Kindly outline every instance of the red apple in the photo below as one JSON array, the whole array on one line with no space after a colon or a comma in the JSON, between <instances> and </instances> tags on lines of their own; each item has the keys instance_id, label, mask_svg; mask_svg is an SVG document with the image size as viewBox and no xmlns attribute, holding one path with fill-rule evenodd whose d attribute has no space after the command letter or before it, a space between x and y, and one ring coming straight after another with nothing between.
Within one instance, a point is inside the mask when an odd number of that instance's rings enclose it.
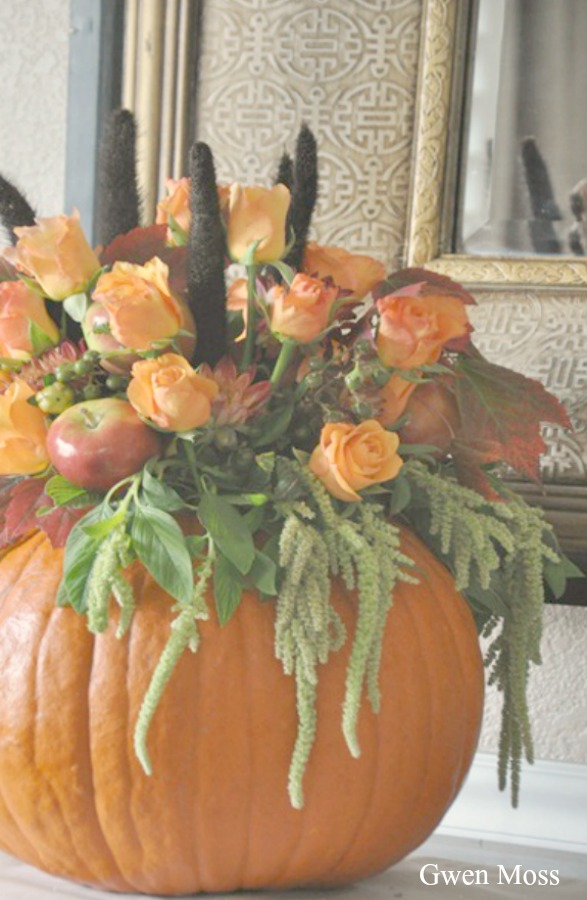
<instances>
[{"instance_id":1,"label":"red apple","mask_svg":"<svg viewBox=\"0 0 587 900\"><path fill-rule=\"evenodd\" d=\"M90 400L73 405L58 416L50 426L47 437L47 448L49 457L56 470L74 484L89 490L104 492L121 480L137 472L149 458L158 454L161 448L160 435L141 420L132 406L125 400L114 398L103 398Z\"/></svg>"}]
</instances>

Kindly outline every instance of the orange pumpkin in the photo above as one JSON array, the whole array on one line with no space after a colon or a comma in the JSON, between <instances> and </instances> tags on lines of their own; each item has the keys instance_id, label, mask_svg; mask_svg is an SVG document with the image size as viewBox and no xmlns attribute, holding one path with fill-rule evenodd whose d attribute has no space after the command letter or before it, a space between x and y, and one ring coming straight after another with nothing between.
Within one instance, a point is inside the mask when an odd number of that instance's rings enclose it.
<instances>
[{"instance_id":1,"label":"orange pumpkin","mask_svg":"<svg viewBox=\"0 0 587 900\"><path fill-rule=\"evenodd\" d=\"M49 872L108 889L163 894L341 884L378 872L407 854L430 834L457 793L474 753L482 713L483 667L471 613L445 570L412 534L404 532L403 549L418 565L420 585L398 584L384 640L380 679L383 704L375 716L365 701L359 721L360 759L350 757L341 732L341 710L350 641L321 668L318 695L318 732L304 781L306 805L300 812L290 807L286 779L296 732L295 687L274 657L273 606L248 595L227 627L220 628L213 617L200 624L202 641L197 654L186 653L171 677L147 739L155 773L146 777L133 752L133 728L144 693L167 636L171 601L137 563L130 572L139 604L130 632L122 641L115 638L116 611L107 633L95 638L74 610L54 607L63 556L39 533L8 552L0 563L0 847ZM333 602L352 635L355 599L334 583Z\"/></svg>"}]
</instances>

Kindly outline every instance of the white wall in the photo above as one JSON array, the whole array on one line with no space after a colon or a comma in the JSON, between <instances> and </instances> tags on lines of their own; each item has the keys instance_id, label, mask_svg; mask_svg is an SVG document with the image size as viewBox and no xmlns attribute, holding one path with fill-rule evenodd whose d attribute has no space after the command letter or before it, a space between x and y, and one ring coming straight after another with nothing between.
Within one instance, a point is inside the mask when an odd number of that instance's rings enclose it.
<instances>
[{"instance_id":1,"label":"white wall","mask_svg":"<svg viewBox=\"0 0 587 900\"><path fill-rule=\"evenodd\" d=\"M42 215L51 215L63 212L64 195L69 27L70 0L0 0L0 172L20 187L33 207Z\"/></svg>"}]
</instances>

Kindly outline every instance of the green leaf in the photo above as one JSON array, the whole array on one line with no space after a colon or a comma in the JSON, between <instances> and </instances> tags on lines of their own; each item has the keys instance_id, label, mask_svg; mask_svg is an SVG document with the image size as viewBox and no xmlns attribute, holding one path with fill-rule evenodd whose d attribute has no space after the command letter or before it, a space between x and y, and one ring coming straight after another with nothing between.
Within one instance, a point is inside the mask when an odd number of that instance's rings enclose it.
<instances>
[{"instance_id":1,"label":"green leaf","mask_svg":"<svg viewBox=\"0 0 587 900\"><path fill-rule=\"evenodd\" d=\"M34 279L23 274L19 272L19 280L23 281L27 286L31 290L39 296L46 299L46 295L43 289L38 282Z\"/></svg>"},{"instance_id":2,"label":"green leaf","mask_svg":"<svg viewBox=\"0 0 587 900\"><path fill-rule=\"evenodd\" d=\"M275 562L267 555L263 551L256 550L255 559L249 575L257 589L261 592L268 595L277 595L277 586L276 582L277 576L277 567Z\"/></svg>"},{"instance_id":3,"label":"green leaf","mask_svg":"<svg viewBox=\"0 0 587 900\"><path fill-rule=\"evenodd\" d=\"M31 343L33 355L38 357L44 352L53 346L53 342L51 339L34 321L30 320L29 323L29 336Z\"/></svg>"},{"instance_id":4,"label":"green leaf","mask_svg":"<svg viewBox=\"0 0 587 900\"><path fill-rule=\"evenodd\" d=\"M284 434L290 425L294 410L294 404L290 402L285 404L277 411L264 416L251 429L251 443L254 448L271 444Z\"/></svg>"},{"instance_id":5,"label":"green leaf","mask_svg":"<svg viewBox=\"0 0 587 900\"><path fill-rule=\"evenodd\" d=\"M81 293L72 294L63 301L63 307L70 318L79 323L81 323L84 319L88 304L88 298L85 293L79 292Z\"/></svg>"},{"instance_id":6,"label":"green leaf","mask_svg":"<svg viewBox=\"0 0 587 900\"><path fill-rule=\"evenodd\" d=\"M265 518L265 511L261 506L256 506L244 514L244 518L250 531L253 535L259 531Z\"/></svg>"},{"instance_id":7,"label":"green leaf","mask_svg":"<svg viewBox=\"0 0 587 900\"><path fill-rule=\"evenodd\" d=\"M64 559L64 572L62 586L59 592L60 601L67 595L68 601L77 612L84 613L87 607L85 594L87 581L93 566L96 555L100 542L86 533L85 529L100 520L103 509L99 506L93 509L74 525L66 544Z\"/></svg>"},{"instance_id":8,"label":"green leaf","mask_svg":"<svg viewBox=\"0 0 587 900\"><path fill-rule=\"evenodd\" d=\"M84 527L85 532L89 537L101 540L104 538L119 525L123 523L126 514L125 510L121 508L113 515L102 519Z\"/></svg>"},{"instance_id":9,"label":"green leaf","mask_svg":"<svg viewBox=\"0 0 587 900\"><path fill-rule=\"evenodd\" d=\"M168 214L168 223L167 223L173 237L175 246L180 246L182 247L187 245L188 235L186 231L179 226L175 218L170 214Z\"/></svg>"},{"instance_id":10,"label":"green leaf","mask_svg":"<svg viewBox=\"0 0 587 900\"><path fill-rule=\"evenodd\" d=\"M52 498L56 506L61 506L66 505L74 500L79 500L82 496L91 497L85 489L73 484L61 475L55 475L48 480L44 489L46 494Z\"/></svg>"},{"instance_id":11,"label":"green leaf","mask_svg":"<svg viewBox=\"0 0 587 900\"><path fill-rule=\"evenodd\" d=\"M134 549L140 560L160 586L181 603L188 604L191 600L194 585L192 561L181 529L175 520L166 512L149 507L137 507L132 520L131 536Z\"/></svg>"},{"instance_id":12,"label":"green leaf","mask_svg":"<svg viewBox=\"0 0 587 900\"><path fill-rule=\"evenodd\" d=\"M288 465L284 465L282 461L278 458L276 464L276 472L277 478L274 491L274 499L290 501L298 499L306 493L307 489L300 475Z\"/></svg>"},{"instance_id":13,"label":"green leaf","mask_svg":"<svg viewBox=\"0 0 587 900\"><path fill-rule=\"evenodd\" d=\"M203 558L206 554L208 543L208 537L201 535L185 535L185 542L191 557L194 558Z\"/></svg>"},{"instance_id":14,"label":"green leaf","mask_svg":"<svg viewBox=\"0 0 587 900\"><path fill-rule=\"evenodd\" d=\"M410 485L407 479L399 477L395 480L392 494L389 506L389 514L393 516L397 515L407 508L411 499L411 490Z\"/></svg>"},{"instance_id":15,"label":"green leaf","mask_svg":"<svg viewBox=\"0 0 587 900\"><path fill-rule=\"evenodd\" d=\"M185 502L173 488L164 482L160 481L156 478L145 468L142 480L143 496L144 502L148 505L169 512L177 511L181 509L185 508Z\"/></svg>"},{"instance_id":16,"label":"green leaf","mask_svg":"<svg viewBox=\"0 0 587 900\"><path fill-rule=\"evenodd\" d=\"M271 262L271 267L277 269L289 287L292 282L296 274L294 270L281 260Z\"/></svg>"},{"instance_id":17,"label":"green leaf","mask_svg":"<svg viewBox=\"0 0 587 900\"><path fill-rule=\"evenodd\" d=\"M230 503L220 496L212 494L204 494L198 508L198 516L214 542L220 550L236 567L243 575L250 571L255 555L255 549L251 533L246 521Z\"/></svg>"},{"instance_id":18,"label":"green leaf","mask_svg":"<svg viewBox=\"0 0 587 900\"><path fill-rule=\"evenodd\" d=\"M221 625L225 625L233 615L240 602L244 585L242 575L234 565L221 552L215 561L213 582L214 586L214 594L217 613Z\"/></svg>"}]
</instances>

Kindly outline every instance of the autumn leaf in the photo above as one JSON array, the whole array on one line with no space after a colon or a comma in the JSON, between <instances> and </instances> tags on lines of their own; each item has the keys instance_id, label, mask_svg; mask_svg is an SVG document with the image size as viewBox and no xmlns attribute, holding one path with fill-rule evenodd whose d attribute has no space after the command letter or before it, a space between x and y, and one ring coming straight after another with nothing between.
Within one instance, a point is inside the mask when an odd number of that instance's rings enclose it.
<instances>
[{"instance_id":1,"label":"autumn leaf","mask_svg":"<svg viewBox=\"0 0 587 900\"><path fill-rule=\"evenodd\" d=\"M65 506L56 507L51 511L37 517L36 522L37 527L44 531L54 548L64 548L67 540L72 529L77 522L86 515L89 510L90 506L80 507ZM49 498L45 497L48 503L50 503Z\"/></svg>"},{"instance_id":2,"label":"autumn leaf","mask_svg":"<svg viewBox=\"0 0 587 900\"><path fill-rule=\"evenodd\" d=\"M461 285L453 281L446 276L420 268L404 268L387 276L372 292L375 299L397 292L408 293L414 293L419 296L432 295L446 295L459 298L466 304L475 305L476 301L470 293Z\"/></svg>"},{"instance_id":3,"label":"autumn leaf","mask_svg":"<svg viewBox=\"0 0 587 900\"><path fill-rule=\"evenodd\" d=\"M0 550L17 542L28 534L40 529L46 533L54 547L63 547L71 530L77 521L88 511L88 507L79 507L65 506L52 508L53 500L45 494L44 489L48 478L26 478L24 479L3 479L0 485Z\"/></svg>"},{"instance_id":4,"label":"autumn leaf","mask_svg":"<svg viewBox=\"0 0 587 900\"><path fill-rule=\"evenodd\" d=\"M3 519L4 523L0 536L0 546L5 547L14 543L28 533L33 531L38 527L36 517L36 510L42 505L41 501L44 491L45 479L37 478L27 478L18 481L10 486L7 491L2 493L6 500L2 504L4 511Z\"/></svg>"},{"instance_id":5,"label":"autumn leaf","mask_svg":"<svg viewBox=\"0 0 587 900\"><path fill-rule=\"evenodd\" d=\"M546 447L541 434L541 423L550 423L570 428L568 415L563 405L537 381L486 360L478 354L471 358L463 358L457 363L456 395L461 422L451 449L459 476L463 482L486 494L491 493L482 467L489 463L503 462L532 479L539 480L539 460Z\"/></svg>"}]
</instances>

